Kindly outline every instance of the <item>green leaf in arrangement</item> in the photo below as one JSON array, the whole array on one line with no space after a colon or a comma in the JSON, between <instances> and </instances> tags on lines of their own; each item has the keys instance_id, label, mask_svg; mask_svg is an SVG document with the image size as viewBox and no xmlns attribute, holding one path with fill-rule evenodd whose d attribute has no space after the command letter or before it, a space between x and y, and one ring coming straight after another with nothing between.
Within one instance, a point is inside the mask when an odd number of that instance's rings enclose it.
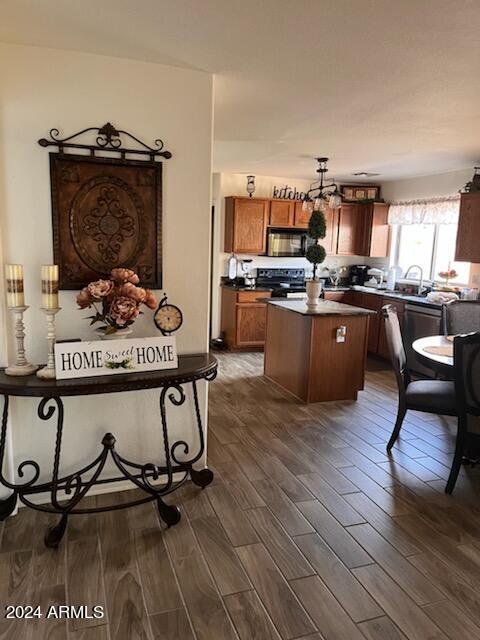
<instances>
[{"instance_id":1,"label":"green leaf in arrangement","mask_svg":"<svg viewBox=\"0 0 480 640\"><path fill-rule=\"evenodd\" d=\"M314 264L318 264L322 263L325 259L326 255L326 251L324 247L317 244L315 244L310 246L307 250L306 255L306 259L310 262Z\"/></svg>"},{"instance_id":2,"label":"green leaf in arrangement","mask_svg":"<svg viewBox=\"0 0 480 640\"><path fill-rule=\"evenodd\" d=\"M325 238L326 234L326 221L325 216L323 212L319 210L314 210L311 215L308 227L308 235L315 240L321 239Z\"/></svg>"}]
</instances>

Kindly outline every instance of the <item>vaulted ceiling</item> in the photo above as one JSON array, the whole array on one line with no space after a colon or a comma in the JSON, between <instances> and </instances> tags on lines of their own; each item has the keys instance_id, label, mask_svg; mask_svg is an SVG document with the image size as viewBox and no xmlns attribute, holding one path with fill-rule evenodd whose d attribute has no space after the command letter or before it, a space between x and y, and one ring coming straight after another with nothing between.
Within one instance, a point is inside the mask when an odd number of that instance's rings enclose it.
<instances>
[{"instance_id":1,"label":"vaulted ceiling","mask_svg":"<svg viewBox=\"0 0 480 640\"><path fill-rule=\"evenodd\" d=\"M356 170L380 173L374 181L429 174L472 166L480 160L479 125L480 85L480 4L479 0L210 0L5 0L1 2L0 41L29 44L131 58L197 69L215 74L214 169L221 171L313 178L315 168L314 155L330 156L330 175L348 180Z\"/></svg>"}]
</instances>

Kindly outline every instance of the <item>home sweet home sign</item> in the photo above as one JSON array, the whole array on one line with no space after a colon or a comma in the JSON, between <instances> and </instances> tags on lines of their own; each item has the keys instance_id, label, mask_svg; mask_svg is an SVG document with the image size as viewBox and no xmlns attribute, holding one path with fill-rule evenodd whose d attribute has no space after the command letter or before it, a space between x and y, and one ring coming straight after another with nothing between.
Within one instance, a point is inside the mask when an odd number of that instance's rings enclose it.
<instances>
[{"instance_id":1,"label":"home sweet home sign","mask_svg":"<svg viewBox=\"0 0 480 640\"><path fill-rule=\"evenodd\" d=\"M174 369L178 367L178 361L175 337L164 337L146 338L123 340L59 343L55 345L55 363L57 379L69 379L112 374L120 374L169 369Z\"/></svg>"}]
</instances>

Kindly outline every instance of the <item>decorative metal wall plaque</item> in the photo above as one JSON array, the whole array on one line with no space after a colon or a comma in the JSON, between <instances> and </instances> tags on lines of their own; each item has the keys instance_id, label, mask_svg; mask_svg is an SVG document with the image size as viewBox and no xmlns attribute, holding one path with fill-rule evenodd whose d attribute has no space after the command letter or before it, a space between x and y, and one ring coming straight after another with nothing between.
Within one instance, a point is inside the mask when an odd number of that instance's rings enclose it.
<instances>
[{"instance_id":1,"label":"decorative metal wall plaque","mask_svg":"<svg viewBox=\"0 0 480 640\"><path fill-rule=\"evenodd\" d=\"M54 262L59 265L59 285L61 289L80 289L88 282L109 273L113 267L129 267L139 275L142 285L154 288L162 288L162 165L158 158L170 159L172 153L163 150L163 142L157 139L152 148L134 136L107 123L101 128L91 127L65 138L60 138L58 129L50 130L50 139L41 138L38 142L42 147L55 146L60 151L50 153ZM95 131L95 144L83 144L78 139ZM135 142L134 149L123 146L121 135ZM64 149L88 150L90 155L77 155Z\"/></svg>"}]
</instances>

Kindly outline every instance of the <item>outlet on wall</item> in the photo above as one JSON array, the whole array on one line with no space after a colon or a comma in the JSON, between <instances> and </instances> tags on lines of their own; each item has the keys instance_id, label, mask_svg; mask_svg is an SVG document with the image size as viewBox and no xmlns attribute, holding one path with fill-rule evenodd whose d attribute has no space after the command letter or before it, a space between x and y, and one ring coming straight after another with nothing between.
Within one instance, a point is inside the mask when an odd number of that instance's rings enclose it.
<instances>
[{"instance_id":1,"label":"outlet on wall","mask_svg":"<svg viewBox=\"0 0 480 640\"><path fill-rule=\"evenodd\" d=\"M480 273L477 273L472 276L472 284L479 286L480 286Z\"/></svg>"}]
</instances>

